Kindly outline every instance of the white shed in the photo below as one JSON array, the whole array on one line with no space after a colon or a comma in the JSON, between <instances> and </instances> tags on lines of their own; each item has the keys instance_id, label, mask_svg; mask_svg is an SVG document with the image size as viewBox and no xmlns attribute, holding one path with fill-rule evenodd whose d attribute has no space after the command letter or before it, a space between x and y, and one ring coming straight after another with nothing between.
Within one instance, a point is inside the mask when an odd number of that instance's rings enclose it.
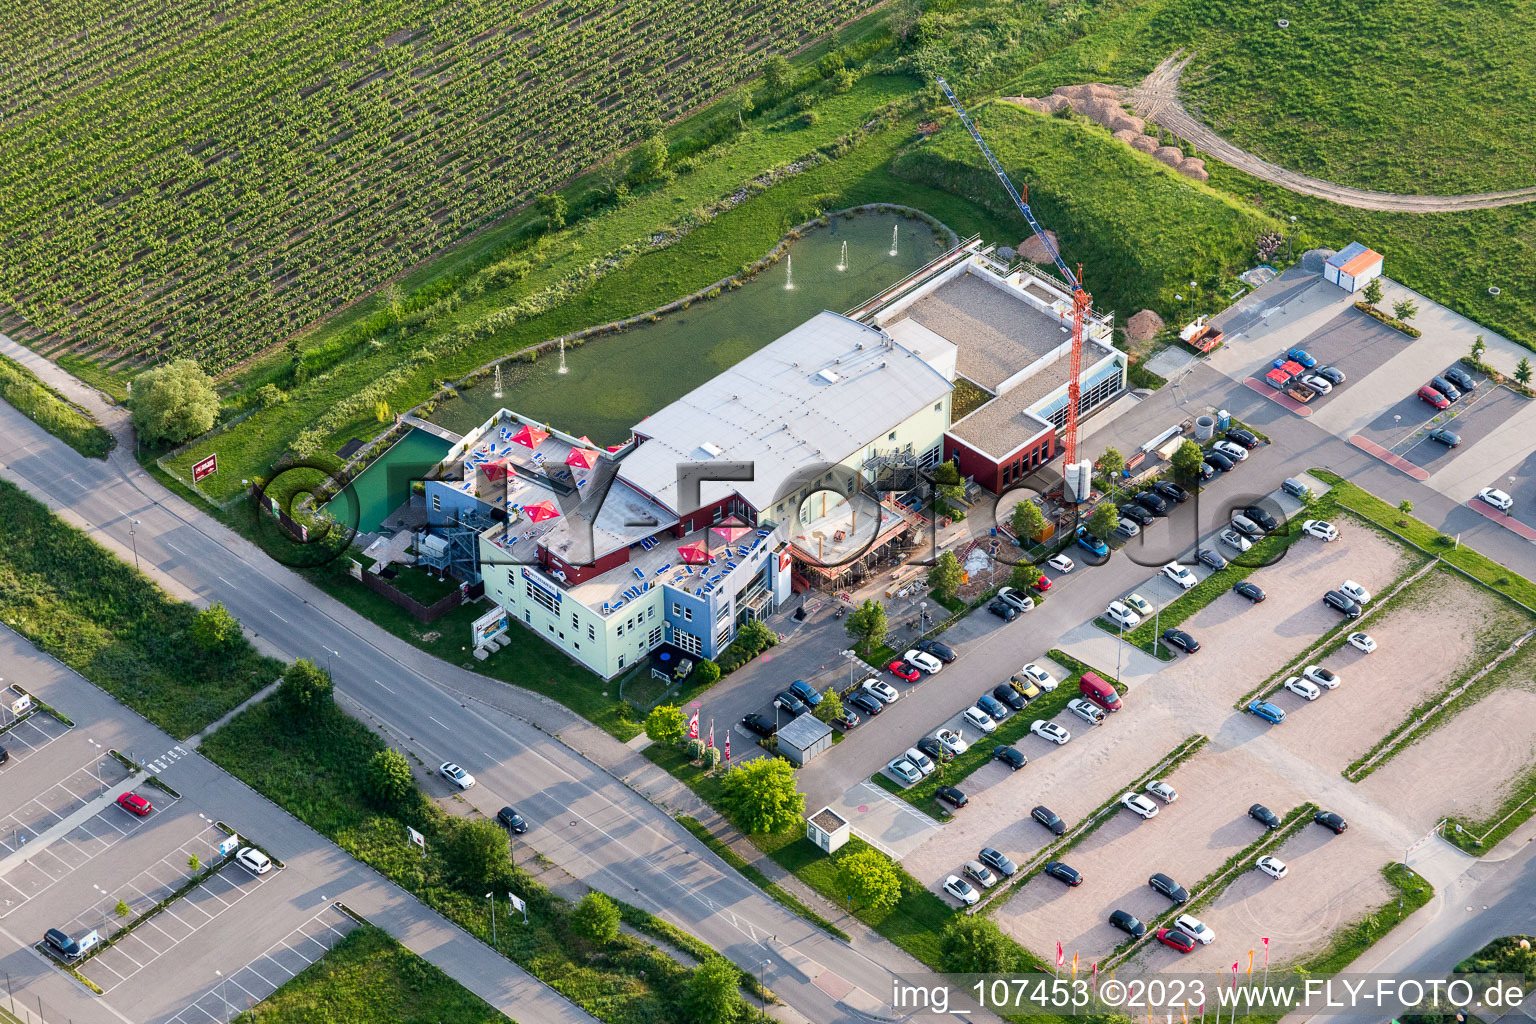
<instances>
[{"instance_id":1,"label":"white shed","mask_svg":"<svg viewBox=\"0 0 1536 1024\"><path fill-rule=\"evenodd\" d=\"M1324 270L1324 279L1352 293L1361 289L1371 280L1383 274L1383 257L1360 243L1353 242L1326 260Z\"/></svg>"},{"instance_id":2,"label":"white shed","mask_svg":"<svg viewBox=\"0 0 1536 1024\"><path fill-rule=\"evenodd\" d=\"M807 818L807 838L819 849L829 854L839 849L848 841L850 834L849 823L828 806Z\"/></svg>"}]
</instances>

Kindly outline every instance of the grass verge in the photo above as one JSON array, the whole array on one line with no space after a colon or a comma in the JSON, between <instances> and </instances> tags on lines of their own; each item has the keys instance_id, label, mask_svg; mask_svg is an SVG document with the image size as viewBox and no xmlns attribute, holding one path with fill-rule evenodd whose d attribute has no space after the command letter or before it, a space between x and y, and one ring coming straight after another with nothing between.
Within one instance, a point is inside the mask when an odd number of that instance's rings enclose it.
<instances>
[{"instance_id":1,"label":"grass verge","mask_svg":"<svg viewBox=\"0 0 1536 1024\"><path fill-rule=\"evenodd\" d=\"M116 444L116 438L96 422L92 416L44 382L24 366L4 356L0 356L0 398L14 407L24 415L86 457L104 459Z\"/></svg>"}]
</instances>

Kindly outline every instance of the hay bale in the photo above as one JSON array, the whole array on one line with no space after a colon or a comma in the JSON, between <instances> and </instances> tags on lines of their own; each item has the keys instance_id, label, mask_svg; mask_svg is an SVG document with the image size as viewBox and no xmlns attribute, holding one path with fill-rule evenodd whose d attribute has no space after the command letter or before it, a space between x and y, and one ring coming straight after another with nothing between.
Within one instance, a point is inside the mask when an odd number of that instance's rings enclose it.
<instances>
[{"instance_id":1,"label":"hay bale","mask_svg":"<svg viewBox=\"0 0 1536 1024\"><path fill-rule=\"evenodd\" d=\"M1129 145L1141 152L1149 154L1153 153L1158 147L1158 142L1154 137L1145 134L1137 136Z\"/></svg>"},{"instance_id":2,"label":"hay bale","mask_svg":"<svg viewBox=\"0 0 1536 1024\"><path fill-rule=\"evenodd\" d=\"M1175 169L1185 158L1183 152L1175 146L1159 146L1152 153L1153 158Z\"/></svg>"},{"instance_id":3,"label":"hay bale","mask_svg":"<svg viewBox=\"0 0 1536 1024\"><path fill-rule=\"evenodd\" d=\"M1149 309L1143 309L1126 320L1126 330L1129 340L1138 342L1151 340L1164 328L1165 322L1156 312Z\"/></svg>"},{"instance_id":4,"label":"hay bale","mask_svg":"<svg viewBox=\"0 0 1536 1024\"><path fill-rule=\"evenodd\" d=\"M1191 157L1182 160L1176 169L1182 174L1198 181L1207 181L1209 176L1204 159Z\"/></svg>"},{"instance_id":5,"label":"hay bale","mask_svg":"<svg viewBox=\"0 0 1536 1024\"><path fill-rule=\"evenodd\" d=\"M1024 260L1038 264L1049 264L1053 262L1052 256L1038 237L1032 235L1018 245L1018 255ZM1048 229L1044 231L1052 246L1060 251L1057 236L1054 231Z\"/></svg>"}]
</instances>

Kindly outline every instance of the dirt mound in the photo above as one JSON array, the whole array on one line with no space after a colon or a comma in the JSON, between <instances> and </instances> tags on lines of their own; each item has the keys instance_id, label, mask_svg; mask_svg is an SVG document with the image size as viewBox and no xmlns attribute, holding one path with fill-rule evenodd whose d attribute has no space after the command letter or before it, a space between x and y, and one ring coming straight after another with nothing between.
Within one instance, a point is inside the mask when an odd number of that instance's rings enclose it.
<instances>
[{"instance_id":1,"label":"dirt mound","mask_svg":"<svg viewBox=\"0 0 1536 1024\"><path fill-rule=\"evenodd\" d=\"M1053 257L1038 237L1031 235L1018 246L1018 255L1023 259L1030 262L1040 264L1048 264L1053 262ZM1059 245L1056 233L1046 229L1045 234L1054 248L1059 252Z\"/></svg>"},{"instance_id":2,"label":"dirt mound","mask_svg":"<svg viewBox=\"0 0 1536 1024\"><path fill-rule=\"evenodd\" d=\"M1134 140L1141 137L1139 132L1121 129L1113 131L1111 136L1129 147L1134 144Z\"/></svg>"},{"instance_id":3,"label":"dirt mound","mask_svg":"<svg viewBox=\"0 0 1536 1024\"><path fill-rule=\"evenodd\" d=\"M1153 158L1171 167L1177 167L1185 158L1183 153L1179 148L1171 146L1160 146L1152 152Z\"/></svg>"},{"instance_id":4,"label":"dirt mound","mask_svg":"<svg viewBox=\"0 0 1536 1024\"><path fill-rule=\"evenodd\" d=\"M1122 110L1103 123L1111 132L1130 131L1140 134L1145 130L1145 123L1142 119L1126 113Z\"/></svg>"},{"instance_id":5,"label":"dirt mound","mask_svg":"<svg viewBox=\"0 0 1536 1024\"><path fill-rule=\"evenodd\" d=\"M1156 138L1143 134L1137 136L1131 140L1130 145L1135 149L1143 153L1152 154L1158 147L1158 142Z\"/></svg>"},{"instance_id":6,"label":"dirt mound","mask_svg":"<svg viewBox=\"0 0 1536 1024\"><path fill-rule=\"evenodd\" d=\"M1195 180L1206 181L1210 177L1203 159L1191 157L1183 160L1178 164L1177 169L1180 173Z\"/></svg>"},{"instance_id":7,"label":"dirt mound","mask_svg":"<svg viewBox=\"0 0 1536 1024\"><path fill-rule=\"evenodd\" d=\"M1006 246L1001 246L996 251L997 257L1005 261L1010 262L1017 257L1017 252L1012 247Z\"/></svg>"},{"instance_id":8,"label":"dirt mound","mask_svg":"<svg viewBox=\"0 0 1536 1024\"><path fill-rule=\"evenodd\" d=\"M1132 341L1148 341L1154 337L1164 328L1165 322L1157 313L1149 309L1143 309L1126 320L1126 331L1128 338Z\"/></svg>"},{"instance_id":9,"label":"dirt mound","mask_svg":"<svg viewBox=\"0 0 1536 1024\"><path fill-rule=\"evenodd\" d=\"M1070 102L1066 97L1057 95L1053 95L1044 97L1039 101L1045 105L1047 112L1054 114L1070 106Z\"/></svg>"},{"instance_id":10,"label":"dirt mound","mask_svg":"<svg viewBox=\"0 0 1536 1024\"><path fill-rule=\"evenodd\" d=\"M1051 113L1049 106L1043 99L1031 97L1004 97L1002 101L1013 104L1041 113Z\"/></svg>"}]
</instances>

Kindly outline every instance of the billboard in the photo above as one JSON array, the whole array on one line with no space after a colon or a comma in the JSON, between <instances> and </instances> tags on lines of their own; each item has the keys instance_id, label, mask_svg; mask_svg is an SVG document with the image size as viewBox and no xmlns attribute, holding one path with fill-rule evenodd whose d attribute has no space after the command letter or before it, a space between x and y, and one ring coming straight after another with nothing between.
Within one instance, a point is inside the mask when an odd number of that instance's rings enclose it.
<instances>
[{"instance_id":1,"label":"billboard","mask_svg":"<svg viewBox=\"0 0 1536 1024\"><path fill-rule=\"evenodd\" d=\"M197 483L217 472L217 455L213 454L195 464L192 470L193 482Z\"/></svg>"},{"instance_id":2,"label":"billboard","mask_svg":"<svg viewBox=\"0 0 1536 1024\"><path fill-rule=\"evenodd\" d=\"M506 611L498 606L493 608L474 622L472 626L472 644L476 647L484 646L507 631L508 623Z\"/></svg>"}]
</instances>

